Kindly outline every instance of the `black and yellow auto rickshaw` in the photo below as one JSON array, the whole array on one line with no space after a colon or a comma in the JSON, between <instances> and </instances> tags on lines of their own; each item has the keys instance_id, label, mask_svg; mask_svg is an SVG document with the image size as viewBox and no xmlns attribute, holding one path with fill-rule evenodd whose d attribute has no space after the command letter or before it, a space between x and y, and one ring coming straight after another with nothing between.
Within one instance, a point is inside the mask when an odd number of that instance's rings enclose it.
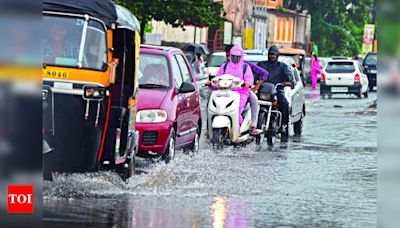
<instances>
[{"instance_id":1,"label":"black and yellow auto rickshaw","mask_svg":"<svg viewBox=\"0 0 400 228\"><path fill-rule=\"evenodd\" d=\"M304 83L305 75L305 60L306 54L305 50L301 49L293 48L280 48L279 51L281 56L286 56L290 57L294 59L296 63L296 65L295 67L299 70L301 78L303 78L302 79Z\"/></svg>"},{"instance_id":2,"label":"black and yellow auto rickshaw","mask_svg":"<svg viewBox=\"0 0 400 228\"><path fill-rule=\"evenodd\" d=\"M140 27L136 17L126 9L108 0L43 0L43 27L44 31L43 52L43 138L44 169L58 172L83 172L100 170L115 170L127 178L135 172L134 157L137 150L138 136L135 126L138 86L138 66L140 43Z\"/></svg>"}]
</instances>

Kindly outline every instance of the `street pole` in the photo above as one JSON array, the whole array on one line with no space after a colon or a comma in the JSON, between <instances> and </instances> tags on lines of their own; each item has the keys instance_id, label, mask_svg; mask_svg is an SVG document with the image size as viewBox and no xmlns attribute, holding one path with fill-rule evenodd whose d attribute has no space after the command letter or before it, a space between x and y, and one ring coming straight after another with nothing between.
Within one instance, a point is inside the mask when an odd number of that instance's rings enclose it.
<instances>
[{"instance_id":1,"label":"street pole","mask_svg":"<svg viewBox=\"0 0 400 228\"><path fill-rule=\"evenodd\" d=\"M194 32L194 43L196 43L196 39L197 31L196 32L197 27L195 25Z\"/></svg>"}]
</instances>

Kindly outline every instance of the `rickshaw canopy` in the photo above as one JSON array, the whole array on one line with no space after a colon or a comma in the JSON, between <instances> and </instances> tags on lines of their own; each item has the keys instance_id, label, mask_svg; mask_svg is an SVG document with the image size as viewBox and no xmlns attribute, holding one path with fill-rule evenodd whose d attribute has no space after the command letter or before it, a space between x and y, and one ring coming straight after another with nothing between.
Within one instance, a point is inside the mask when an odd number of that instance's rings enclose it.
<instances>
[{"instance_id":1,"label":"rickshaw canopy","mask_svg":"<svg viewBox=\"0 0 400 228\"><path fill-rule=\"evenodd\" d=\"M306 54L305 50L301 49L291 48L279 48L279 50L280 54L287 55L306 55Z\"/></svg>"},{"instance_id":2,"label":"rickshaw canopy","mask_svg":"<svg viewBox=\"0 0 400 228\"><path fill-rule=\"evenodd\" d=\"M119 5L115 5L117 14L117 20L118 28L124 28L129 30L136 31L140 32L140 25L138 19L127 9Z\"/></svg>"},{"instance_id":3,"label":"rickshaw canopy","mask_svg":"<svg viewBox=\"0 0 400 228\"><path fill-rule=\"evenodd\" d=\"M109 0L84 0L80 1L74 0L43 0L43 10L47 11L51 11L67 13L86 14L99 19L103 21L107 27L111 27L112 24L117 22L118 15L117 17L116 7L113 1Z\"/></svg>"}]
</instances>

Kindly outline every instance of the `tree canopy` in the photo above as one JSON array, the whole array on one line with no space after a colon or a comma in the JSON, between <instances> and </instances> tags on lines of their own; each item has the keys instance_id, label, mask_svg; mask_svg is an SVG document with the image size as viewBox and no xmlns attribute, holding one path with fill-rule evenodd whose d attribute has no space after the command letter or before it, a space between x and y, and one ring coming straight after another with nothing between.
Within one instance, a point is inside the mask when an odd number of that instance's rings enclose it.
<instances>
[{"instance_id":1,"label":"tree canopy","mask_svg":"<svg viewBox=\"0 0 400 228\"><path fill-rule=\"evenodd\" d=\"M372 18L371 12L375 9L375 0L332 0L326 1L304 0L285 0L285 7L291 9L297 9L308 10L312 17L311 40L316 42L319 47L319 54L322 56L329 56L336 55L351 56L361 53L364 25L371 22Z\"/></svg>"},{"instance_id":2,"label":"tree canopy","mask_svg":"<svg viewBox=\"0 0 400 228\"><path fill-rule=\"evenodd\" d=\"M212 0L118 0L117 3L126 7L137 16L141 23L142 33L143 34L146 24L153 19L166 22L174 27L179 27L183 28L184 25L193 25L198 27L209 26L218 26L223 20L223 7L222 2L216 2Z\"/></svg>"}]
</instances>

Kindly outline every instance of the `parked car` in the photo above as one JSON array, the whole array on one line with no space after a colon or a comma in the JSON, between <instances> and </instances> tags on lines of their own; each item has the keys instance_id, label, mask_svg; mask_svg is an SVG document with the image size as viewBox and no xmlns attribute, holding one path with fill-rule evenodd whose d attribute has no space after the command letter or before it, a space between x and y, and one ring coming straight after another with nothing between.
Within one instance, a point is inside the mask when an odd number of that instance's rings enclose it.
<instances>
[{"instance_id":1,"label":"parked car","mask_svg":"<svg viewBox=\"0 0 400 228\"><path fill-rule=\"evenodd\" d=\"M186 148L196 152L199 150L199 140L201 133L201 116L199 91L196 85L194 77L189 64L182 51L176 48L163 47L142 45L141 50L139 66L139 97L138 112L136 118L137 128L140 134L139 139L139 143L138 156L161 156L162 159L168 162L174 158L176 149L181 148Z\"/></svg>"},{"instance_id":2,"label":"parked car","mask_svg":"<svg viewBox=\"0 0 400 228\"><path fill-rule=\"evenodd\" d=\"M323 70L321 77L321 81L320 92L322 98L331 98L333 94L337 93L348 94L354 94L360 99L363 94L366 99L368 96L368 86L369 84L367 76L364 74L361 66L357 60L331 60Z\"/></svg>"},{"instance_id":3,"label":"parked car","mask_svg":"<svg viewBox=\"0 0 400 228\"><path fill-rule=\"evenodd\" d=\"M221 65L226 62L226 56L225 52L216 52L212 54L207 64L206 71L206 75L208 75L209 79L210 80L215 77Z\"/></svg>"},{"instance_id":4,"label":"parked car","mask_svg":"<svg viewBox=\"0 0 400 228\"><path fill-rule=\"evenodd\" d=\"M290 68L292 72L295 84L293 89L288 88L290 87L285 87L285 95L288 101L290 110L289 122L293 127L295 135L302 135L303 124L304 118L306 114L306 110L304 92L304 86L299 71L296 67L296 62L290 57L281 57L277 60L287 64Z\"/></svg>"},{"instance_id":5,"label":"parked car","mask_svg":"<svg viewBox=\"0 0 400 228\"><path fill-rule=\"evenodd\" d=\"M365 57L362 64L363 64L364 72L367 76L369 81L369 90L372 91L377 85L377 53L368 53Z\"/></svg>"}]
</instances>

